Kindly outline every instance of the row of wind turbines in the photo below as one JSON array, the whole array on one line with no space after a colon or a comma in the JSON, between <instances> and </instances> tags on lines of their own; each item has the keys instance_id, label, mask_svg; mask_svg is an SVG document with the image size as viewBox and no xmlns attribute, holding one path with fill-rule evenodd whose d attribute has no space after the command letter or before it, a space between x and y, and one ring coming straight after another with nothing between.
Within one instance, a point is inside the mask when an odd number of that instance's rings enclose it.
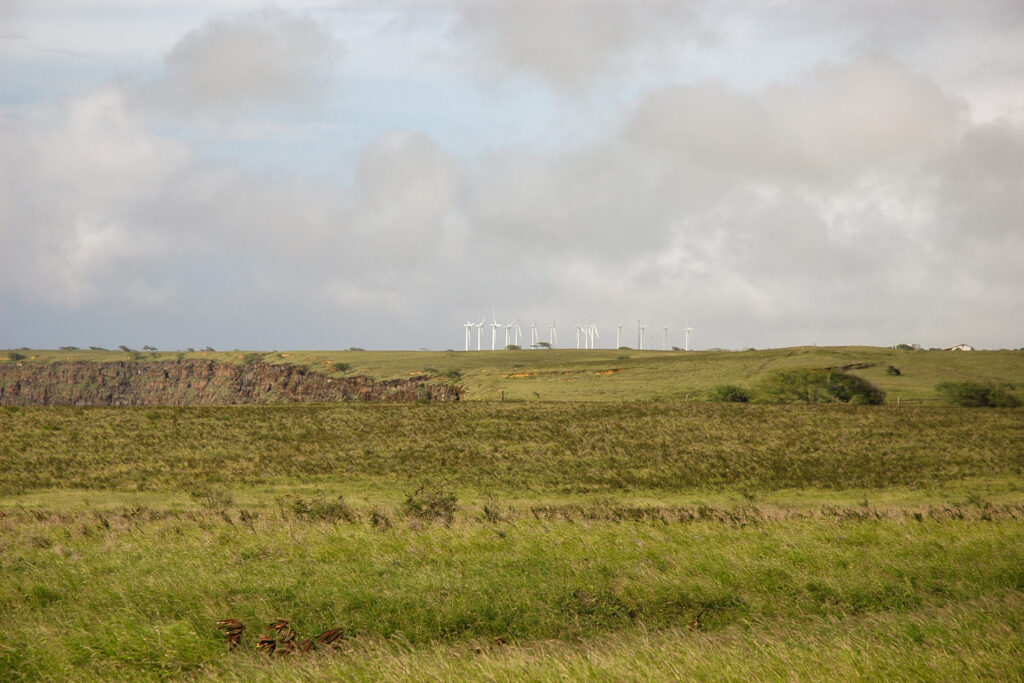
<instances>
[{"instance_id":1,"label":"row of wind turbines","mask_svg":"<svg viewBox=\"0 0 1024 683\"><path fill-rule=\"evenodd\" d=\"M468 321L463 324L465 332L465 351L471 351L472 331L476 328L476 351L483 350L482 341L484 327L491 327L491 351L498 350L498 330L504 330L504 344L502 349L512 346L521 346L522 330L518 320L501 324L492 310L492 323L486 324L486 315L478 322ZM596 322L576 324L576 349L595 349L600 336ZM554 348L557 343L557 333L555 320L549 325L547 341L541 341L537 323L535 320L529 327L531 339L529 349ZM648 326L637 320L637 349L643 350ZM690 351L690 336L694 329L688 326L684 328L685 340L684 350ZM616 329L616 348L622 347L622 332L623 324L619 322ZM668 350L668 326L663 326L662 331L662 350Z\"/></svg>"}]
</instances>

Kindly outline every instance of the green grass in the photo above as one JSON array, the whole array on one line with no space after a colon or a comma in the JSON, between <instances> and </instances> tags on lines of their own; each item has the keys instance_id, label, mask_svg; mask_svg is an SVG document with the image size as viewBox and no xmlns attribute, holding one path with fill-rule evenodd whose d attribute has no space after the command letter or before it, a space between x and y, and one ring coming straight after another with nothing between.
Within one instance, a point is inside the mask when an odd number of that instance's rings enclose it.
<instances>
[{"instance_id":1,"label":"green grass","mask_svg":"<svg viewBox=\"0 0 1024 683\"><path fill-rule=\"evenodd\" d=\"M929 486L970 477L1017 477L1024 471L1024 422L1016 409L908 408L832 405L783 406L692 403L601 403L483 404L385 404L136 408L0 408L0 458L8 465L0 470L0 491L13 494L42 489L189 490L201 483L251 487L287 484L346 486L349 491L403 491L425 484L458 490L461 495L575 494L645 491L664 493L687 489L878 488L889 486Z\"/></svg>"},{"instance_id":2,"label":"green grass","mask_svg":"<svg viewBox=\"0 0 1024 683\"><path fill-rule=\"evenodd\" d=\"M345 375L363 374L382 379L427 375L446 382L443 373L456 369L463 374L457 381L467 389L466 400L563 401L699 400L716 385L731 384L755 391L773 371L782 369L857 366L850 372L869 380L887 393L887 401L939 401L941 396L934 387L942 381L1006 382L1024 387L1024 351L903 351L874 347L798 347L771 350L682 352L615 350L539 350L463 352L354 351L212 352L186 353L186 358L202 358L241 363L258 352L264 362L301 364L325 373L333 373L336 362L348 365ZM128 359L128 354L118 351L33 351L22 351L30 363L69 360L111 361ZM141 354L140 361L176 359L177 352L164 351L155 360L150 352ZM886 374L889 365L899 368L901 375ZM12 363L2 354L0 363Z\"/></svg>"},{"instance_id":3,"label":"green grass","mask_svg":"<svg viewBox=\"0 0 1024 683\"><path fill-rule=\"evenodd\" d=\"M657 401L538 401L137 408L0 408L0 616L0 677L4 680L572 680L777 679L1015 680L1024 677L1024 426L1020 409L971 409L932 403L877 406L730 404L666 398ZM303 637L342 627L340 647L287 658L256 651L256 638L277 618L286 618ZM635 373L649 373L652 397L678 384L677 368L703 353L638 358ZM766 371L782 363L827 363L815 350L762 356ZM230 651L216 621L237 618L249 627L238 650ZM721 369L747 354L730 356L693 382L736 383ZM575 370L588 361L584 352L552 352L549 361ZM973 359L963 373L1003 372ZM621 381L627 370L578 382ZM467 375L488 378L491 372L461 366ZM955 367L936 357L946 376Z\"/></svg>"}]
</instances>

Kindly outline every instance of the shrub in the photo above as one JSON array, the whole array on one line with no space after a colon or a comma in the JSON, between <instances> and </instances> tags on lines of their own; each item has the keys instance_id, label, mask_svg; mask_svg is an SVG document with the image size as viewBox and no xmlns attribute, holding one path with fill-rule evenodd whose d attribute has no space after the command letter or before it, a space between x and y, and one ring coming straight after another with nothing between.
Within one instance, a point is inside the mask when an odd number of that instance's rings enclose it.
<instances>
[{"instance_id":1,"label":"shrub","mask_svg":"<svg viewBox=\"0 0 1024 683\"><path fill-rule=\"evenodd\" d=\"M707 395L707 400L718 402L731 402L746 403L750 401L751 396L747 391L737 386L731 385L719 385L712 388Z\"/></svg>"},{"instance_id":2,"label":"shrub","mask_svg":"<svg viewBox=\"0 0 1024 683\"><path fill-rule=\"evenodd\" d=\"M18 361L23 360L27 357L23 354L15 351L10 351L7 355L8 359L12 361Z\"/></svg>"},{"instance_id":3,"label":"shrub","mask_svg":"<svg viewBox=\"0 0 1024 683\"><path fill-rule=\"evenodd\" d=\"M294 500L280 499L279 504L284 511L288 512L305 521L352 522L358 520L355 513L341 495L334 499L327 499L323 494L308 500L297 496Z\"/></svg>"},{"instance_id":4,"label":"shrub","mask_svg":"<svg viewBox=\"0 0 1024 683\"><path fill-rule=\"evenodd\" d=\"M886 370L887 375L897 376L901 375L901 371L897 368L895 366L889 365Z\"/></svg>"},{"instance_id":5,"label":"shrub","mask_svg":"<svg viewBox=\"0 0 1024 683\"><path fill-rule=\"evenodd\" d=\"M213 510L224 509L229 507L233 504L234 500L232 493L225 487L208 485L204 485L191 491L190 494L193 500L205 508Z\"/></svg>"},{"instance_id":6,"label":"shrub","mask_svg":"<svg viewBox=\"0 0 1024 683\"><path fill-rule=\"evenodd\" d=\"M447 369L440 373L439 376L446 379L455 380L460 379L462 375L461 371L458 369Z\"/></svg>"},{"instance_id":7,"label":"shrub","mask_svg":"<svg viewBox=\"0 0 1024 683\"><path fill-rule=\"evenodd\" d=\"M768 400L774 402L805 402L809 403L830 402L839 402L872 405L884 403L885 393L870 382L857 376L828 368L825 369L797 369L781 370L772 374L764 384L764 393Z\"/></svg>"},{"instance_id":8,"label":"shrub","mask_svg":"<svg viewBox=\"0 0 1024 683\"><path fill-rule=\"evenodd\" d=\"M971 381L945 381L938 384L935 388L947 400L954 404L966 407L1018 407L1022 403L1012 392L1013 386L1008 384L983 383Z\"/></svg>"},{"instance_id":9,"label":"shrub","mask_svg":"<svg viewBox=\"0 0 1024 683\"><path fill-rule=\"evenodd\" d=\"M407 516L431 521L440 519L450 524L457 509L457 498L454 493L438 489L427 491L425 487L421 487L408 495L403 505L403 510Z\"/></svg>"},{"instance_id":10,"label":"shrub","mask_svg":"<svg viewBox=\"0 0 1024 683\"><path fill-rule=\"evenodd\" d=\"M346 372L351 369L351 365L348 363L337 361L332 364L333 369L338 372Z\"/></svg>"},{"instance_id":11,"label":"shrub","mask_svg":"<svg viewBox=\"0 0 1024 683\"><path fill-rule=\"evenodd\" d=\"M256 352L245 353L241 361L246 365L250 365L260 360L263 356L263 354Z\"/></svg>"}]
</instances>

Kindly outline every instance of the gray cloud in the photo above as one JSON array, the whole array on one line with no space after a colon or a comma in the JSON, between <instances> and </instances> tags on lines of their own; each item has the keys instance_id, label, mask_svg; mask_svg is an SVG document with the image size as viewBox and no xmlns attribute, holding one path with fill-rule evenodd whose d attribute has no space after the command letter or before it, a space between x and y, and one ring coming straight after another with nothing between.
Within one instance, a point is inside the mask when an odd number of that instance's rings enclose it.
<instances>
[{"instance_id":1,"label":"gray cloud","mask_svg":"<svg viewBox=\"0 0 1024 683\"><path fill-rule=\"evenodd\" d=\"M694 324L699 346L922 342L1020 346L1024 241L1024 125L1018 119L978 119L971 100L915 63L873 51L840 61L822 62L798 77L756 88L711 81L662 84L618 105L582 141L544 149L494 147L480 156L459 156L422 131L384 130L355 158L351 177L254 170L242 161L208 159L157 126L159 101L251 121L249 108L310 97L318 91L334 46L315 22L295 15L259 14L212 22L179 42L164 62L162 76L143 87L124 82L0 120L6 142L0 165L0 301L7 345L37 342L16 336L24 330L66 330L63 320L102 320L108 338L56 338L44 343L257 346L461 347L461 323L495 307L500 317L559 321L564 343L575 319L597 318L607 343L620 316L630 340L637 316L660 328ZM652 21L661 6L607 2L593 6L594 29L577 20L579 6L563 3L483 3L466 7L461 30L473 32L503 69L525 70L559 87L578 89L609 71L627 70L638 52L651 49ZM702 24L685 12L665 19L670 27ZM539 15L545 19L531 37L528 24ZM143 329L164 336L132 339Z\"/></svg>"},{"instance_id":2,"label":"gray cloud","mask_svg":"<svg viewBox=\"0 0 1024 683\"><path fill-rule=\"evenodd\" d=\"M636 50L643 46L656 52L664 45L694 40L703 37L688 3L665 0L634 2L627 0L468 0L455 4L460 9L456 32L473 44L489 59L492 67L502 72L508 70L531 74L557 87L579 90L597 78L612 73L627 73L635 64Z\"/></svg>"},{"instance_id":3,"label":"gray cloud","mask_svg":"<svg viewBox=\"0 0 1024 683\"><path fill-rule=\"evenodd\" d=\"M141 91L143 97L178 111L229 110L252 105L305 105L319 96L329 83L335 63L342 49L312 17L270 9L213 20L184 37L167 54L161 76Z\"/></svg>"}]
</instances>

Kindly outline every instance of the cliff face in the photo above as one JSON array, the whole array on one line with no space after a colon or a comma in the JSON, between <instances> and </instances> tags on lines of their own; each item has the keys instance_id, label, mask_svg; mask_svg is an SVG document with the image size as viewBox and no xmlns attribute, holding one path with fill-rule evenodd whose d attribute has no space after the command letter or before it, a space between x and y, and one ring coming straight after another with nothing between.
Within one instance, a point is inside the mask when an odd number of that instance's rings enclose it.
<instances>
[{"instance_id":1,"label":"cliff face","mask_svg":"<svg viewBox=\"0 0 1024 683\"><path fill-rule=\"evenodd\" d=\"M400 379L380 381L364 376L336 378L314 373L303 367L290 365L272 365L259 362L244 365L197 359L186 359L172 362L140 362L126 361L99 363L80 361L45 363L0 363L0 405L25 406L60 405L85 406L179 405L210 405L264 403L362 401L451 401L461 399L460 387Z\"/></svg>"}]
</instances>

